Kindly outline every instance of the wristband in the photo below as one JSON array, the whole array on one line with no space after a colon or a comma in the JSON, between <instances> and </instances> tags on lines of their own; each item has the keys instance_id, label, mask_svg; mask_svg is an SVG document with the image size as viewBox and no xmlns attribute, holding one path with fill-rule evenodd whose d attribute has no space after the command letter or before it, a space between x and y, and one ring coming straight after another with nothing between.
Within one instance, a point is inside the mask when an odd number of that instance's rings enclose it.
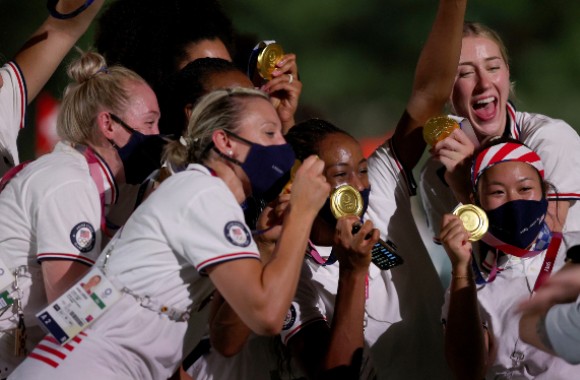
<instances>
[{"instance_id":1,"label":"wristband","mask_svg":"<svg viewBox=\"0 0 580 380\"><path fill-rule=\"evenodd\" d=\"M53 17L61 20L73 18L88 8L92 4L94 0L86 0L85 3L75 10L69 13L64 14L57 11L56 8L59 0L47 0L47 6L49 14Z\"/></svg>"}]
</instances>

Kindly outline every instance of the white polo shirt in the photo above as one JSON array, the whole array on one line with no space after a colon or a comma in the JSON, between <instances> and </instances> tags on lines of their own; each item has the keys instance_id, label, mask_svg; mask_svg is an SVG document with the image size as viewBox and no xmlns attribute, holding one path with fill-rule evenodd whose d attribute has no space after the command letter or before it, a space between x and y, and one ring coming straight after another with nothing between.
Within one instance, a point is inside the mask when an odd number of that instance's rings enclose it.
<instances>
[{"instance_id":1,"label":"white polo shirt","mask_svg":"<svg viewBox=\"0 0 580 380\"><path fill-rule=\"evenodd\" d=\"M122 378L163 379L170 377L180 365L182 358L194 348L206 330L210 297L215 288L204 272L207 267L236 259L260 259L259 252L244 221L243 213L234 196L222 180L212 175L206 167L193 164L185 171L172 176L162 183L133 214L100 256L97 265L102 266L109 250L111 254L105 269L107 275L118 287L147 300L148 308L141 306L129 293L84 331L81 342L71 351L47 341L42 342L58 353L38 347L32 352L43 359L29 357L17 371L15 378L29 379L45 376L49 378L72 379L82 372L84 379ZM159 311L161 307L182 312L189 311L188 321L172 319ZM44 359L56 361L56 366L48 365Z\"/></svg>"},{"instance_id":2,"label":"white polo shirt","mask_svg":"<svg viewBox=\"0 0 580 380\"><path fill-rule=\"evenodd\" d=\"M0 90L0 177L9 169L19 163L17 144L17 137L20 129L24 127L24 120L27 101L26 87L23 75L16 63L11 61L5 64L0 70L0 74L4 83Z\"/></svg>"},{"instance_id":3,"label":"white polo shirt","mask_svg":"<svg viewBox=\"0 0 580 380\"><path fill-rule=\"evenodd\" d=\"M444 291L437 272L420 236L411 209L412 179L406 173L393 151L392 140L388 141L378 148L369 159L369 177L371 185L370 203L367 216L381 232L381 238L390 240L396 244L398 253L404 260L403 264L390 270L399 301L399 310L402 320L392 326L373 347L381 358L376 362L379 378L398 379L451 379L444 357L443 348L443 333L440 322L440 312L444 299Z\"/></svg>"},{"instance_id":4,"label":"white polo shirt","mask_svg":"<svg viewBox=\"0 0 580 380\"><path fill-rule=\"evenodd\" d=\"M319 264L310 256L306 256L303 265L296 295L292 303L284 324L281 334L282 341L286 344L304 327L313 322L324 320L331 326L338 287L339 273L339 265L338 261L330 265L323 266ZM369 266L368 295L365 305L365 327L364 331L365 343L365 350L360 379L371 379L375 374L375 369L380 361L384 360L383 354L372 349L376 342L393 324L401 320L398 308L398 297L389 271L382 271L373 264ZM321 257L329 257L332 247L325 247L315 246Z\"/></svg>"},{"instance_id":5,"label":"white polo shirt","mask_svg":"<svg viewBox=\"0 0 580 380\"><path fill-rule=\"evenodd\" d=\"M498 267L502 269L497 275L494 281L477 287L477 296L482 323L486 324L489 333L494 341L495 358L486 375L486 379L510 379L561 380L580 379L580 365L575 366L571 365L560 358L549 354L523 342L519 337L519 322L521 314L518 310L519 304L529 298L543 263L547 251L545 251L533 257L523 259L510 255L503 256L498 263ZM553 271L559 270L564 263L566 247L563 243L558 252ZM443 318L447 318L449 303L449 290L446 296L446 302L443 308Z\"/></svg>"},{"instance_id":6,"label":"white polo shirt","mask_svg":"<svg viewBox=\"0 0 580 380\"><path fill-rule=\"evenodd\" d=\"M102 207L99 191L89 172L87 161L77 150L64 143L59 143L52 153L45 155L29 164L11 179L0 195L0 258L10 271L19 270L18 282L20 289L20 297L28 333L27 345L30 350L43 335L38 327L35 314L47 304L40 264L43 260L52 259L77 261L89 265L93 264L101 250L101 219ZM4 367L4 361L10 361L8 367L22 360L13 356L13 338L2 332L16 327L17 319L15 307L10 307L0 319L0 366ZM103 161L99 160L97 165L104 184L105 198L108 204L114 202L116 190L110 171ZM10 290L11 297L16 296L16 291Z\"/></svg>"}]
</instances>

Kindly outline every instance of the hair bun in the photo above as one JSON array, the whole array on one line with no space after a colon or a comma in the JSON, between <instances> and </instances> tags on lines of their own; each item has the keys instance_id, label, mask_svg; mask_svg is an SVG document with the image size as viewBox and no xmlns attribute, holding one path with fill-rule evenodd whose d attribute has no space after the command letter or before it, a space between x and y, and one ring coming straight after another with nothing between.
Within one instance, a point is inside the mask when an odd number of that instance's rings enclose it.
<instances>
[{"instance_id":1,"label":"hair bun","mask_svg":"<svg viewBox=\"0 0 580 380\"><path fill-rule=\"evenodd\" d=\"M95 52L87 52L82 54L80 58L69 65L67 72L68 76L77 83L81 84L101 73L108 73L108 70L105 58L101 55Z\"/></svg>"}]
</instances>

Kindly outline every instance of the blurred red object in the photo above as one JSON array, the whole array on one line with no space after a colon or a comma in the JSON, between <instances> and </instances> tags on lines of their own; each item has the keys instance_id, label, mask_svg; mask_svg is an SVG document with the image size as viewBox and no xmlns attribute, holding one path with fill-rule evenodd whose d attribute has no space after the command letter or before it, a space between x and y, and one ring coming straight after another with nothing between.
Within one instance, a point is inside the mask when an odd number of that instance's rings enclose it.
<instances>
[{"instance_id":1,"label":"blurred red object","mask_svg":"<svg viewBox=\"0 0 580 380\"><path fill-rule=\"evenodd\" d=\"M44 154L52 151L54 146L59 140L56 128L56 122L60 104L58 100L54 98L51 94L45 91L40 94L36 100L35 139L35 155L38 157Z\"/></svg>"},{"instance_id":2,"label":"blurred red object","mask_svg":"<svg viewBox=\"0 0 580 380\"><path fill-rule=\"evenodd\" d=\"M367 158L380 146L388 139L392 137L393 133L394 132L390 131L388 133L380 137L369 137L359 138L359 141L362 148L364 157Z\"/></svg>"}]
</instances>

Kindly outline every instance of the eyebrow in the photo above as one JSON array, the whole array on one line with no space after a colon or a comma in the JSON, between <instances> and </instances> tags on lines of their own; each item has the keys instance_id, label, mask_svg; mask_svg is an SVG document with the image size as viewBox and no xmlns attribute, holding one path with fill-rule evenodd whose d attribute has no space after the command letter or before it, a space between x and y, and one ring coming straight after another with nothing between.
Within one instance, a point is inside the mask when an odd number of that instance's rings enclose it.
<instances>
[{"instance_id":1,"label":"eyebrow","mask_svg":"<svg viewBox=\"0 0 580 380\"><path fill-rule=\"evenodd\" d=\"M341 162L334 164L329 166L328 168L334 167L349 166L349 164ZM367 162L367 160L365 157L358 162L358 166L359 165L363 163Z\"/></svg>"},{"instance_id":2,"label":"eyebrow","mask_svg":"<svg viewBox=\"0 0 580 380\"><path fill-rule=\"evenodd\" d=\"M491 61L498 60L503 60L501 57L497 56L492 56L494 57L489 57L484 60L486 63ZM475 64L471 61L464 61L466 62L461 62L457 65L460 66L464 65L462 66L468 65L475 66Z\"/></svg>"},{"instance_id":3,"label":"eyebrow","mask_svg":"<svg viewBox=\"0 0 580 380\"><path fill-rule=\"evenodd\" d=\"M505 184L504 182L496 181L491 181L487 183L487 186L494 185L498 185L505 186ZM529 177L526 177L516 180L516 183L520 183L531 180L534 180L534 178Z\"/></svg>"}]
</instances>

